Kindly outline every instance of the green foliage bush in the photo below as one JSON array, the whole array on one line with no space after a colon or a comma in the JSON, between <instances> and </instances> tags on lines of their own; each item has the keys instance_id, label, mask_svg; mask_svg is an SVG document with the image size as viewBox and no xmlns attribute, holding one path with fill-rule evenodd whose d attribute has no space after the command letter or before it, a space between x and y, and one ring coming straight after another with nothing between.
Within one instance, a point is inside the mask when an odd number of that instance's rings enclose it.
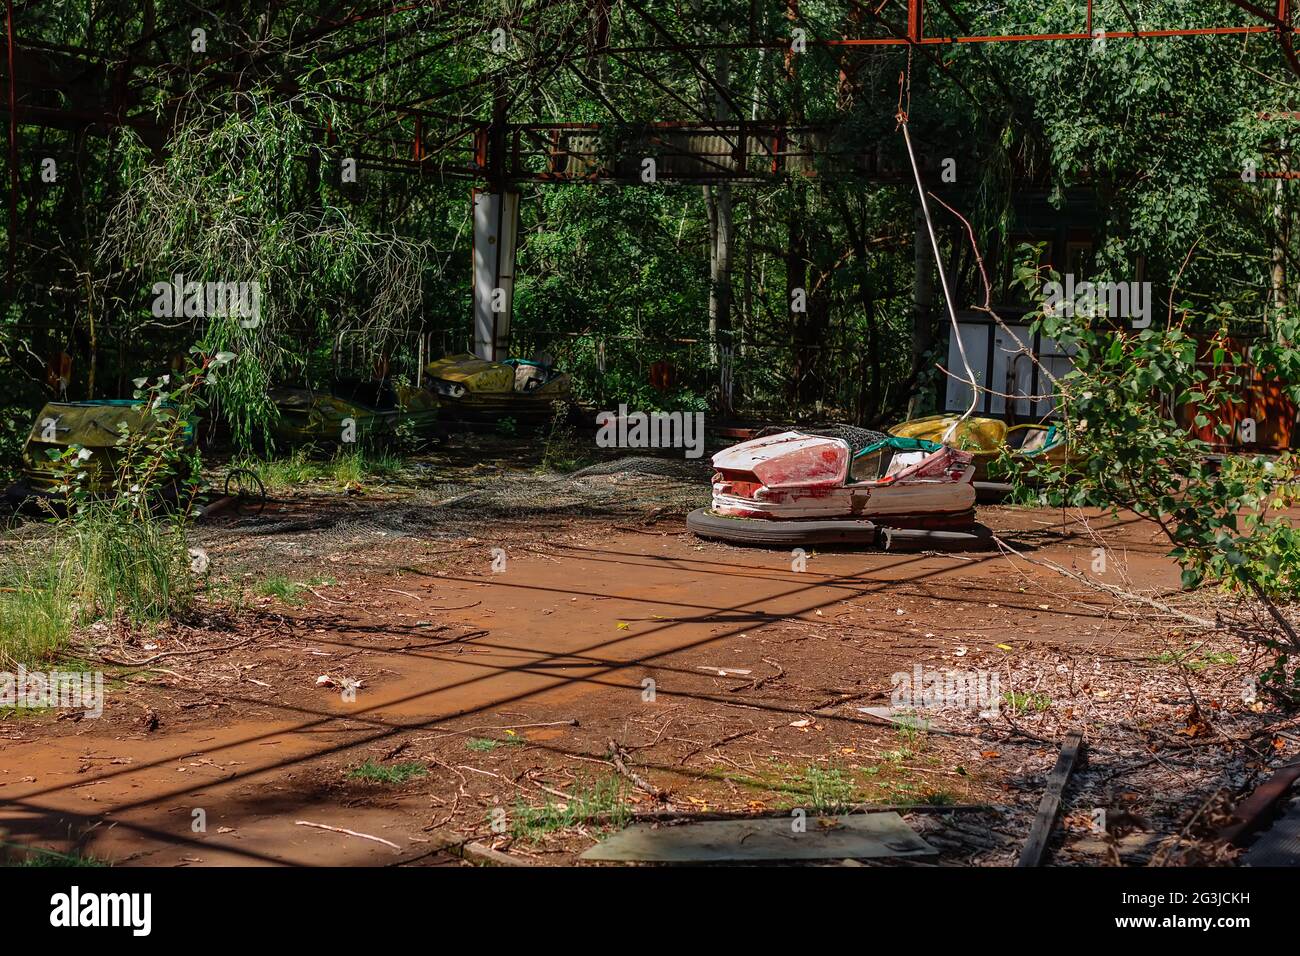
<instances>
[{"instance_id":1,"label":"green foliage bush","mask_svg":"<svg viewBox=\"0 0 1300 956\"><path fill-rule=\"evenodd\" d=\"M1242 592L1267 603L1300 599L1300 529L1286 511L1300 499L1300 456L1233 455L1221 461L1216 448L1189 429L1211 426L1221 441L1233 437L1226 411L1242 402L1248 383L1242 377L1243 357L1232 352L1227 332L1232 307L1223 303L1215 312L1198 314L1185 302L1169 318L1137 331L1109 318L1039 309L1032 327L1075 351L1072 368L1056 382L1071 455L1063 467L1041 462L1019 479L1036 483L1039 500L1056 506L1097 507L1113 512L1128 509L1160 528L1181 568L1184 588L1212 584L1230 592ZM1266 678L1272 686L1300 694L1300 670L1289 663L1300 651L1283 629L1282 637L1265 641L1277 654ZM1300 359L1300 350L1288 342L1277 340L1253 356L1265 376ZM1024 266L1020 279L1035 292L1042 275L1037 267ZM1181 407L1191 422L1182 421L1174 410ZM1026 249L1035 263L1038 250Z\"/></svg>"},{"instance_id":2,"label":"green foliage bush","mask_svg":"<svg viewBox=\"0 0 1300 956\"><path fill-rule=\"evenodd\" d=\"M124 425L115 447L114 469L105 488L92 484L90 466L78 445L50 451L59 478L57 508L51 506L49 534L35 546L17 550L0 573L0 624L0 661L31 662L56 655L76 627L102 618L144 628L183 616L191 608L196 589L186 536L186 518L200 483L198 455L189 439L201 400L201 390L216 381L219 370L235 361L229 353L207 356L195 350L191 369L174 380L168 375L152 383L141 380L134 397L148 413L143 424L133 430Z\"/></svg>"}]
</instances>

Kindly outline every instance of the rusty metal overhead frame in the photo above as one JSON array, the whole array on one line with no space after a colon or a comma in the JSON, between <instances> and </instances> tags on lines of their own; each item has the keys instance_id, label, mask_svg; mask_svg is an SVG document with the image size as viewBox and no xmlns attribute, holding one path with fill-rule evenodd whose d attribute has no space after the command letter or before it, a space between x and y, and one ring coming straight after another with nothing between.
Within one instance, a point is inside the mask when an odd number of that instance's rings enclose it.
<instances>
[{"instance_id":1,"label":"rusty metal overhead frame","mask_svg":"<svg viewBox=\"0 0 1300 956\"><path fill-rule=\"evenodd\" d=\"M644 0L547 0L524 12L524 17L566 6L584 8L594 21L592 53L614 57L627 65L626 54L656 52L683 55L721 49L789 49L790 38L755 38L722 43L690 42L677 38L653 15ZM914 46L927 52L946 46L1003 43L1095 41L1093 0L1079 0L1080 29L1066 32L930 35L928 0L906 0L906 24L893 23L882 14L883 6L848 0L854 18L868 18L884 29L885 36L806 37L806 46L845 51L861 48ZM1106 39L1152 39L1207 36L1276 35L1288 64L1300 77L1300 64L1293 49L1292 0L1223 0L1248 14L1256 23L1211 26L1105 31ZM404 3L377 3L334 20L328 18L341 4L330 6L311 27L293 39L299 48L343 34L354 27L409 14L432 18L434 22L466 11L462 5L448 0L422 0ZM663 45L610 45L610 10L620 4L632 11L665 41ZM85 113L53 107L29 111L16 101L15 82L11 65L6 101L0 101L0 110L21 115L23 125L61 125L90 121ZM453 89L435 91L403 104L340 97L354 105L370 107L373 113L412 117L436 113L426 104L487 83L481 80ZM240 72L212 68L230 59L232 55L212 56L192 68L196 74L210 73L205 89L239 82L248 72L284 51L259 52L241 64ZM374 38L352 42L329 51L328 60L339 59L409 33L409 24L378 41ZM447 46L445 41L404 56L395 64L380 64L371 77L396 66L435 56ZM151 118L105 113L94 120L95 124L146 126ZM14 48L26 47L18 37L11 9L7 9L7 52L12 65ZM791 23L801 23L798 0L786 0ZM87 59L111 59L107 54L76 48L74 53ZM157 28L152 35L175 30L175 24ZM150 38L144 36L130 45L132 51ZM708 72L700 69L702 82L710 83ZM52 48L49 44L32 43L29 48ZM512 25L527 32L528 26L521 21ZM378 134L391 127L391 121L373 132ZM443 119L465 118L443 113ZM145 63L128 54L129 62ZM718 95L727 98L727 90L717 90ZM71 55L75 48L62 48Z\"/></svg>"},{"instance_id":2,"label":"rusty metal overhead frame","mask_svg":"<svg viewBox=\"0 0 1300 956\"><path fill-rule=\"evenodd\" d=\"M890 35L878 37L840 37L824 38L808 37L805 42L808 47L943 46L990 43L1064 41L1093 41L1101 35L1094 29L1093 0L1081 0L1082 29L1063 32L996 34L956 34L932 36L925 31L927 0L908 0L907 27L895 26L876 11L854 3L854 7L886 28ZM1276 34L1289 41L1296 29L1290 24L1291 0L1275 0L1278 9L1272 14L1247 0L1225 0L1265 22L1249 24L1232 24L1210 27L1182 27L1155 29L1105 30L1106 39L1152 39L1202 36ZM726 49L787 49L790 45L789 38L755 39L710 43L672 43L663 46L650 44L606 47L608 53L650 52L687 52Z\"/></svg>"},{"instance_id":3,"label":"rusty metal overhead frame","mask_svg":"<svg viewBox=\"0 0 1300 956\"><path fill-rule=\"evenodd\" d=\"M523 124L506 122L510 105L524 90L502 91L505 76L522 73L534 91L566 67L588 88L590 80L571 62L574 57L609 57L642 76L702 122L642 125L646 140L686 182L741 181L795 173L822 174L810 161L825 134L796 123L719 124L631 59L640 53L663 53L686 58L697 77L738 115L745 114L697 56L714 49L790 49L790 38L757 36L725 42L692 42L675 35L653 11L649 0L540 0L511 20L511 29L540 38L538 16L564 7L579 14L531 60L497 67L465 83L427 91L402 103L364 96L338 95L339 100L366 112L354 147L368 166L483 180L493 175L515 181L627 181L625 173L575 145L575 137L600 135L600 123L584 134L585 124ZM113 54L20 39L13 0L6 0L5 46L0 63L7 66L7 83L0 105L8 120L10 275L12 281L17 215L18 126L102 128L132 126L160 137L166 134L152 116L131 113L130 71L139 66L167 69L142 55L146 45L183 28L176 23L160 24ZM327 52L332 62L426 30L448 27L456 17L474 16L474 0L412 0L404 3L373 0L337 17L343 3L324 4L286 47L210 55L199 63L172 71L200 80L202 90L236 87L270 69L278 56L343 40ZM937 32L927 0L846 0L848 20L857 26L870 21L877 36L816 36L810 28L805 44L826 50L839 59L842 78L854 68L844 59L856 50L906 48L918 51L966 90L937 54L945 48L1008 43L1093 41L1098 37L1093 0L1078 0L1078 28L1061 32L980 34L963 25L946 0L935 0L965 32ZM1105 30L1107 40L1154 40L1178 37L1275 36L1288 67L1300 77L1300 62L1294 49L1294 0L1223 0L1248 22L1149 29ZM19 87L40 94L39 85L17 75L18 56L31 51L79 58L83 74L95 63L113 62L119 69L105 102L25 102ZM464 34L455 30L419 50L404 50L395 62L381 62L368 79L435 57ZM659 44L616 45L611 15L618 9L647 27ZM441 124L458 130L430 149L424 135ZM791 26L803 24L798 0L783 0ZM405 140L404 156L380 156L366 146L395 147ZM378 21L386 25L380 36L358 36L353 30ZM468 100L459 113L435 108L450 99ZM612 102L594 97L616 120L620 119ZM279 79L291 88L300 78L291 70ZM872 175L869 166L848 170L853 175ZM489 92L486 98L463 96L471 90ZM491 144L504 156L487 156ZM589 32L574 30L589 20ZM237 71L229 62L241 56Z\"/></svg>"}]
</instances>

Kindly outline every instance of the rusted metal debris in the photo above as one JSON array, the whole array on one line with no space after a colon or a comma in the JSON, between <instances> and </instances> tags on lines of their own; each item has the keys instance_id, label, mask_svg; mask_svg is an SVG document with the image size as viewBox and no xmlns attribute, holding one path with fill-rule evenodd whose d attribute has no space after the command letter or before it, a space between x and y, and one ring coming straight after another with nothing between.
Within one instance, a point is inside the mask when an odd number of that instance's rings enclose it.
<instances>
[{"instance_id":1,"label":"rusted metal debris","mask_svg":"<svg viewBox=\"0 0 1300 956\"><path fill-rule=\"evenodd\" d=\"M1257 830L1266 820L1273 806L1289 792L1296 781L1300 779L1300 761L1280 767L1271 777L1253 791L1251 795L1237 807L1233 814L1233 822L1219 832L1219 839L1228 844L1238 844L1246 837Z\"/></svg>"}]
</instances>

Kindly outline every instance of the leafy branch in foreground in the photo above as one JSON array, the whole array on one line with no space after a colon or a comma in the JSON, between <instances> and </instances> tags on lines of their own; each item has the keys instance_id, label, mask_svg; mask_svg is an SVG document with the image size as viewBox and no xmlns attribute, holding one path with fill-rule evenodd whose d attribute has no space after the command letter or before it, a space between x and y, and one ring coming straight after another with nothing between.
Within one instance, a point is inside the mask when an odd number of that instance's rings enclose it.
<instances>
[{"instance_id":1,"label":"leafy branch in foreground","mask_svg":"<svg viewBox=\"0 0 1300 956\"><path fill-rule=\"evenodd\" d=\"M1194 430L1208 430L1225 443L1234 433L1232 409L1244 403L1246 361L1227 332L1232 310L1226 305L1209 314L1197 315L1186 305L1161 328L1129 329L1094 311L1038 308L1031 327L1073 352L1073 368L1057 380L1060 409L1071 452L1063 466L1041 461L1021 479L1034 483L1044 504L1131 511L1162 529L1181 568L1185 589L1213 583L1230 592L1246 592L1264 603L1283 638L1262 640L1277 656L1265 679L1272 687L1294 693L1300 688L1300 670L1288 666L1300 651L1300 639L1274 602L1300 598L1300 531L1284 512L1300 499L1296 454L1223 456ZM1296 366L1300 352L1282 339L1251 355L1252 361ZM1043 270L1026 265L1019 278L1037 299Z\"/></svg>"}]
</instances>

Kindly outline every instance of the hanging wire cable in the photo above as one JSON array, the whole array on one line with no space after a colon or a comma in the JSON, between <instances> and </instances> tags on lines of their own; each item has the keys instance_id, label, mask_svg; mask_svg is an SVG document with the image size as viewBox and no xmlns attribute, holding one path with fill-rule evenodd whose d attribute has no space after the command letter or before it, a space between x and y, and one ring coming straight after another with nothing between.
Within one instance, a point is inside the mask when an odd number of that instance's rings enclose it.
<instances>
[{"instance_id":1,"label":"hanging wire cable","mask_svg":"<svg viewBox=\"0 0 1300 956\"><path fill-rule=\"evenodd\" d=\"M920 202L942 287L946 307L949 313L952 331L957 343L968 381L972 384L972 396L970 408L944 432L940 442L947 444L960 426L973 414L978 404L979 392L966 352L955 310L946 272L942 264L942 258L918 164L915 155L908 127L908 113L902 108L901 95L904 79L900 74L900 106L897 119L903 133L918 192ZM908 93L910 101L910 83L908 83Z\"/></svg>"}]
</instances>

